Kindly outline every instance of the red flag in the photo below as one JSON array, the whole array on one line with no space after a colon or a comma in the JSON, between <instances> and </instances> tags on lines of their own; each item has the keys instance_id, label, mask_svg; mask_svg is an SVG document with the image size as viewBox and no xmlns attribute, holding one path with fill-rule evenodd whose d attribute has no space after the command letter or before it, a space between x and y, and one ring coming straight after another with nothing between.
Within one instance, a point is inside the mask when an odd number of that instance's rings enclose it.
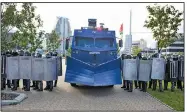
<instances>
[{"instance_id":1,"label":"red flag","mask_svg":"<svg viewBox=\"0 0 187 112\"><path fill-rule=\"evenodd\" d=\"M123 34L123 22L120 27L120 31L119 29L120 35Z\"/></svg>"}]
</instances>

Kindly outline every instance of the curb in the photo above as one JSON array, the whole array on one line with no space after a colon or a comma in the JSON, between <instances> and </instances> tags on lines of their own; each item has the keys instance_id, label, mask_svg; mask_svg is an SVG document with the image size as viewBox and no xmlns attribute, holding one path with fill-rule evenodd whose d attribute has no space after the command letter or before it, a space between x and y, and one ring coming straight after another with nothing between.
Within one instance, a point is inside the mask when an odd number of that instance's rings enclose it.
<instances>
[{"instance_id":1,"label":"curb","mask_svg":"<svg viewBox=\"0 0 187 112\"><path fill-rule=\"evenodd\" d=\"M146 92L148 95L155 99L159 102L161 103L172 110L173 111L177 111L168 105L162 102L162 101L155 97L150 94L151 93Z\"/></svg>"},{"instance_id":2,"label":"curb","mask_svg":"<svg viewBox=\"0 0 187 112\"><path fill-rule=\"evenodd\" d=\"M22 93L12 92L8 92L2 91L2 93L14 94L18 95L15 99L11 100L1 100L1 104L2 106L11 105L15 105L21 102L25 99L28 98L26 94Z\"/></svg>"}]
</instances>

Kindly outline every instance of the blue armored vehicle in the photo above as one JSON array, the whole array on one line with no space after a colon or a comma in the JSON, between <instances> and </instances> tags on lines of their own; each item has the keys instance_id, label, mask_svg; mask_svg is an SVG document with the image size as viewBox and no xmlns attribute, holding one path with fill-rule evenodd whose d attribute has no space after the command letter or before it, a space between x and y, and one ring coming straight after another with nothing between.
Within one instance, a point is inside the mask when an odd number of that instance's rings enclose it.
<instances>
[{"instance_id":1,"label":"blue armored vehicle","mask_svg":"<svg viewBox=\"0 0 187 112\"><path fill-rule=\"evenodd\" d=\"M115 31L108 30L108 28L104 28L103 25L105 24L99 24L102 26L98 27L96 25L98 20L94 19L88 19L88 27L83 27L80 29L76 29L74 30L74 34L72 38L71 52L71 56L67 56L66 59L67 66L65 76L65 82L69 83L73 86L77 85L100 86L111 86L119 84L121 84L121 78L120 63L120 59L117 55L117 44L116 40ZM69 46L67 42L66 46L66 50L67 50ZM121 39L118 43L122 43ZM121 47L121 44L119 44L119 47Z\"/></svg>"}]
</instances>

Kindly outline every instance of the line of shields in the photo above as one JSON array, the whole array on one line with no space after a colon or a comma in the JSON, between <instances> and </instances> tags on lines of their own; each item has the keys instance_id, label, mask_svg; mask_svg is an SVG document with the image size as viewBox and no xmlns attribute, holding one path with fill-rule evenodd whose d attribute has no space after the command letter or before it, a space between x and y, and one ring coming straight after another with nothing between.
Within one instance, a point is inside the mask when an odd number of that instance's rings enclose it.
<instances>
[{"instance_id":1,"label":"line of shields","mask_svg":"<svg viewBox=\"0 0 187 112\"><path fill-rule=\"evenodd\" d=\"M183 82L184 80L184 59L174 60L168 60L168 61L162 58L154 58L150 60L128 59L126 59L122 60L122 74L123 80L129 82L129 80L132 84L132 81L137 81L146 83L148 82L160 80L162 85L162 80L163 80L167 82L171 82L171 90L173 90L176 82L179 81ZM147 89L147 84L146 86ZM154 85L153 86L154 88Z\"/></svg>"},{"instance_id":2,"label":"line of shields","mask_svg":"<svg viewBox=\"0 0 187 112\"><path fill-rule=\"evenodd\" d=\"M57 80L58 78L58 76L62 76L62 59L61 57L43 58L38 58L30 56L21 56L11 57L1 56L1 76L2 78L6 78L8 80L22 79L26 79L42 81L50 81Z\"/></svg>"}]
</instances>

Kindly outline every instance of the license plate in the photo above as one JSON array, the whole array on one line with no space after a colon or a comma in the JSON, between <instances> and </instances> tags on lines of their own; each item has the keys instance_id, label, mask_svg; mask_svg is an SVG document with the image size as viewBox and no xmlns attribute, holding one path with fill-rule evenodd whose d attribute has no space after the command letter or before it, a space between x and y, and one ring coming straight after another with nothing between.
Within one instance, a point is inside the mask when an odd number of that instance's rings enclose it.
<instances>
[{"instance_id":1,"label":"license plate","mask_svg":"<svg viewBox=\"0 0 187 112\"><path fill-rule=\"evenodd\" d=\"M89 52L89 54L100 54L100 52Z\"/></svg>"}]
</instances>

